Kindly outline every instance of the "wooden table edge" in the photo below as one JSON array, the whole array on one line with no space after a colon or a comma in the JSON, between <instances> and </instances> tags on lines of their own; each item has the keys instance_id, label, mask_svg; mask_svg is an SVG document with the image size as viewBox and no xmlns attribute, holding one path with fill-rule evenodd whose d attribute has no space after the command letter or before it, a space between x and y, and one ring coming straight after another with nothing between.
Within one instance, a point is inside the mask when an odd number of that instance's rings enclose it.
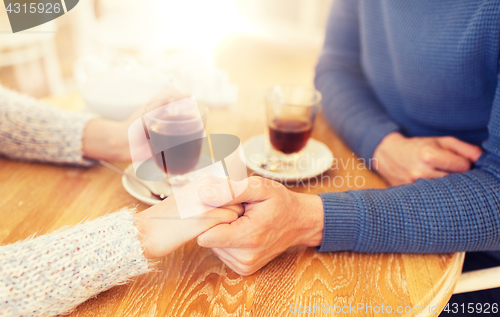
<instances>
[{"instance_id":1,"label":"wooden table edge","mask_svg":"<svg viewBox=\"0 0 500 317\"><path fill-rule=\"evenodd\" d=\"M438 304L439 313L437 314L430 312L425 307L420 314L414 316L416 317L437 316L441 313L453 294L453 292L458 281L458 279L462 272L462 269L465 256L465 252L460 252L453 254L453 263L447 271L442 277L437 286L438 291L430 301L426 301L431 305Z\"/></svg>"}]
</instances>

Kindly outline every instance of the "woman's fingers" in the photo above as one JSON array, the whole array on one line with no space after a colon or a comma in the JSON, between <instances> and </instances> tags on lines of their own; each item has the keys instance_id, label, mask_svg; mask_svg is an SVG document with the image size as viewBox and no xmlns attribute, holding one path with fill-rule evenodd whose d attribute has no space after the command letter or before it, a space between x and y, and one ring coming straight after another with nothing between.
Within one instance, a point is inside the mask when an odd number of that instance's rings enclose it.
<instances>
[{"instance_id":1,"label":"woman's fingers","mask_svg":"<svg viewBox=\"0 0 500 317\"><path fill-rule=\"evenodd\" d=\"M210 248L228 248L241 247L245 243L249 228L248 227L251 223L245 220L246 216L244 216L231 223L217 225L198 236L197 241L200 246Z\"/></svg>"},{"instance_id":2,"label":"woman's fingers","mask_svg":"<svg viewBox=\"0 0 500 317\"><path fill-rule=\"evenodd\" d=\"M272 189L277 188L281 184L259 177L249 177L249 178L239 182L220 182L217 184L208 184L199 188L198 195L201 201L206 204L212 206L220 206L263 201L272 197ZM233 199L227 197L231 197L230 189L239 194Z\"/></svg>"},{"instance_id":3,"label":"woman's fingers","mask_svg":"<svg viewBox=\"0 0 500 317\"><path fill-rule=\"evenodd\" d=\"M237 204L233 205L228 205L223 207L219 207L219 208L223 208L231 210L235 212L241 217L244 213L245 209L243 204Z\"/></svg>"},{"instance_id":4,"label":"woman's fingers","mask_svg":"<svg viewBox=\"0 0 500 317\"><path fill-rule=\"evenodd\" d=\"M228 224L238 219L239 215L237 211L229 208L214 208L199 216L203 217L207 222L207 230L217 225L222 224Z\"/></svg>"}]
</instances>

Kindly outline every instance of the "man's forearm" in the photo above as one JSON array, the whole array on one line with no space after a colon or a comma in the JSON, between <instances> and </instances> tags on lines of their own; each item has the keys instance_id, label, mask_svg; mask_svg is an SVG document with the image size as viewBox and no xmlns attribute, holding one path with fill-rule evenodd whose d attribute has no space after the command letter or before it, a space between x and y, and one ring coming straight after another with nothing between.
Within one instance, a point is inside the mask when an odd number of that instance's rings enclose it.
<instances>
[{"instance_id":1,"label":"man's forearm","mask_svg":"<svg viewBox=\"0 0 500 317\"><path fill-rule=\"evenodd\" d=\"M481 158L476 169L463 174L456 174L433 180L420 180L415 183L385 189L353 191L344 193L321 193L325 206L325 231L320 251L396 252L411 253L440 253L474 251L500 250L500 216L497 203L500 198L499 167L493 158L486 159Z\"/></svg>"}]
</instances>

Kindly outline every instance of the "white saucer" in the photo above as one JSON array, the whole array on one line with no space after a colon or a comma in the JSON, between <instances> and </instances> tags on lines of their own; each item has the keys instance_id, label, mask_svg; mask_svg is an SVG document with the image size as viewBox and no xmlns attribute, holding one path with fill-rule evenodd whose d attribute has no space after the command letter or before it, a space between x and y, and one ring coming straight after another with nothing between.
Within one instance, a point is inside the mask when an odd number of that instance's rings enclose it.
<instances>
[{"instance_id":1,"label":"white saucer","mask_svg":"<svg viewBox=\"0 0 500 317\"><path fill-rule=\"evenodd\" d=\"M143 186L125 176L122 176L122 185L129 194L146 204L151 205L159 203L161 201L151 196L149 191ZM202 174L207 173L217 177L224 178L226 177L222 165L212 164L208 166L207 159L211 162L211 158L201 157L196 170L190 173L193 180ZM162 193L170 197L173 193L182 188L188 184L175 185L171 186L165 181L147 181L143 180L154 192L159 194ZM143 163L149 165L149 168L142 170L149 172L149 176L154 175L162 175L163 173L152 160L150 160ZM131 163L125 170L125 172L135 175L134 169Z\"/></svg>"},{"instance_id":2,"label":"white saucer","mask_svg":"<svg viewBox=\"0 0 500 317\"><path fill-rule=\"evenodd\" d=\"M252 137L243 144L243 150L247 167L261 176L282 182L296 182L312 178L330 169L333 162L333 155L329 148L324 144L312 138L310 138L306 146L301 153L301 164L298 169L284 170L278 170L272 171L261 167L266 157L266 138L269 137L263 134Z\"/></svg>"},{"instance_id":3,"label":"white saucer","mask_svg":"<svg viewBox=\"0 0 500 317\"><path fill-rule=\"evenodd\" d=\"M152 205L156 204L161 201L151 196L148 190L143 186L124 176L122 176L122 184L126 191L132 196L136 198L145 204ZM167 195L171 195L172 191L171 187L164 181L143 181L148 185L154 190L158 193L163 193ZM135 175L134 169L132 164L125 169L125 172Z\"/></svg>"}]
</instances>

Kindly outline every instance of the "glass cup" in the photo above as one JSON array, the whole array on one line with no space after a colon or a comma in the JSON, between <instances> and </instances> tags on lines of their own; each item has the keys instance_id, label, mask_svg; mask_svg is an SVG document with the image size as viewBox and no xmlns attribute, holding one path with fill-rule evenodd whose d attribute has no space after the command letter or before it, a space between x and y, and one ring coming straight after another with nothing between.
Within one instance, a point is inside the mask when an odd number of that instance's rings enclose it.
<instances>
[{"instance_id":1,"label":"glass cup","mask_svg":"<svg viewBox=\"0 0 500 317\"><path fill-rule=\"evenodd\" d=\"M188 98L159 107L156 105L146 106L143 110L143 114L144 124L147 129L147 136L150 141L151 151L153 155L157 166L166 173L167 178L170 184L174 186L179 186L189 182L196 176L191 173L195 170L200 158L203 143L206 136L205 126L208 113L208 109L204 106L198 106L194 98Z\"/></svg>"},{"instance_id":2,"label":"glass cup","mask_svg":"<svg viewBox=\"0 0 500 317\"><path fill-rule=\"evenodd\" d=\"M314 89L299 85L276 85L267 90L265 94L267 121L269 135L269 139L272 149L270 155L276 169L297 169L297 163L300 158L301 152L306 145L310 137L313 127L314 122L322 97L320 92Z\"/></svg>"}]
</instances>

